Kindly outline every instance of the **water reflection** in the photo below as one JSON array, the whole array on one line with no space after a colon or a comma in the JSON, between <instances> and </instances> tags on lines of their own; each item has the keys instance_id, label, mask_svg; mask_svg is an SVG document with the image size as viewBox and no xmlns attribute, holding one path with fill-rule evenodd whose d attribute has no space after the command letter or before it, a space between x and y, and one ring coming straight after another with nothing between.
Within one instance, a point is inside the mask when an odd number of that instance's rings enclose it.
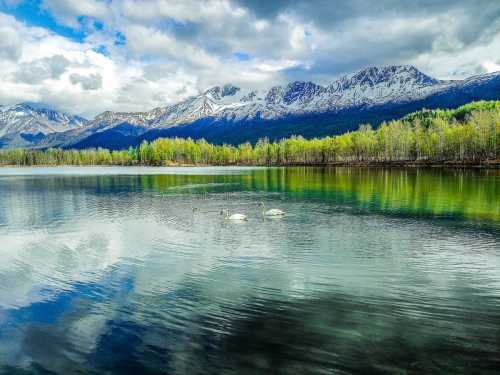
<instances>
[{"instance_id":1,"label":"water reflection","mask_svg":"<svg viewBox=\"0 0 500 375\"><path fill-rule=\"evenodd\" d=\"M0 257L0 373L215 373L256 373L406 372L494 373L500 362L500 238L498 228L498 172L348 170L342 169L239 169L239 171L201 170L191 175L76 175L0 177ZM244 225L231 225L216 215L221 207L247 213L251 219ZM261 199L290 213L283 220L264 220L259 216Z\"/></svg>"}]
</instances>

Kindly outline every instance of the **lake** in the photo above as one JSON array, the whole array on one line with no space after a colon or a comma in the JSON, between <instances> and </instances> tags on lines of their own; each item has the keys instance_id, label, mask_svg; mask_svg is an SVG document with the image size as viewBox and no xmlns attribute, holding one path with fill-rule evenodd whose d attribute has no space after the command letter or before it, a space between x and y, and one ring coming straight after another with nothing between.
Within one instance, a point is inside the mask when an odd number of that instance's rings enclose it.
<instances>
[{"instance_id":1,"label":"lake","mask_svg":"<svg viewBox=\"0 0 500 375\"><path fill-rule=\"evenodd\" d=\"M297 168L131 168L0 168L0 374L217 374L446 373L497 373L500 366L500 170ZM262 218L260 203L287 211L281 219ZM249 215L248 222L229 222L220 215L221 209Z\"/></svg>"}]
</instances>

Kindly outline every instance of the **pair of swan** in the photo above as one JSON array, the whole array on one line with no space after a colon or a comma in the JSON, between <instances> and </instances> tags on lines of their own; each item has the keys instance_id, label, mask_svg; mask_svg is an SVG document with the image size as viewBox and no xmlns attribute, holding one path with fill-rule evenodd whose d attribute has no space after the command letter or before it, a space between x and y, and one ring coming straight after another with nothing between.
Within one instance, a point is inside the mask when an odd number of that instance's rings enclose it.
<instances>
[{"instance_id":1,"label":"pair of swan","mask_svg":"<svg viewBox=\"0 0 500 375\"><path fill-rule=\"evenodd\" d=\"M266 210L264 202L261 202L260 204L262 208L262 215L265 217L282 217L286 214L283 210L275 208L273 209ZM248 219L247 215L238 213L232 214L230 214L228 210L222 210L219 214L224 215L226 220L237 221L247 221Z\"/></svg>"}]
</instances>

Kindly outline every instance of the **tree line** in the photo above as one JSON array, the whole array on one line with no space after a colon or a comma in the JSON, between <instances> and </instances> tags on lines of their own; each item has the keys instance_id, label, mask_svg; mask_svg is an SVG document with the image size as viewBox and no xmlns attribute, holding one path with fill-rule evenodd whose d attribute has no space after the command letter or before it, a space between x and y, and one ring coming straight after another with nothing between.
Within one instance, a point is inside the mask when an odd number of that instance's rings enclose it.
<instances>
[{"instance_id":1,"label":"tree line","mask_svg":"<svg viewBox=\"0 0 500 375\"><path fill-rule=\"evenodd\" d=\"M247 143L236 146L224 144L215 145L202 140L175 138L162 138L149 142L145 141L138 146L123 150L94 149L70 150L55 148L44 150L14 149L0 150L0 165L36 165L134 165L157 166L180 165L283 165L373 162L479 162L499 159L500 141L500 101L481 101L470 103L453 110L424 110L407 115L401 119L383 123L375 130L368 124L361 125L358 130L331 137L308 139L298 136L271 142L266 139L261 139L254 145Z\"/></svg>"}]
</instances>

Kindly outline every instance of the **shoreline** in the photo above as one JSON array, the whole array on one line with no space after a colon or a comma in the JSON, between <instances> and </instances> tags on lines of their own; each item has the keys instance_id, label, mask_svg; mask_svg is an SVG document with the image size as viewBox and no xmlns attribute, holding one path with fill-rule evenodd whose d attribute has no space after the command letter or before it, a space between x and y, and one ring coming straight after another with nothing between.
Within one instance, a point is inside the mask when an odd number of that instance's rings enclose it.
<instances>
[{"instance_id":1,"label":"shoreline","mask_svg":"<svg viewBox=\"0 0 500 375\"><path fill-rule=\"evenodd\" d=\"M445 161L435 162L413 161L394 161L390 162L368 161L344 162L318 163L302 163L280 164L226 164L222 165L206 164L192 164L172 163L165 165L118 165L114 164L92 165L74 165L70 164L58 165L0 165L0 168L66 168L71 167L75 168L80 167L90 168L113 167L133 167L156 168L172 168L181 167L185 168L208 167L327 167L380 168L438 168L461 169L500 169L500 159L480 162L467 162Z\"/></svg>"}]
</instances>

